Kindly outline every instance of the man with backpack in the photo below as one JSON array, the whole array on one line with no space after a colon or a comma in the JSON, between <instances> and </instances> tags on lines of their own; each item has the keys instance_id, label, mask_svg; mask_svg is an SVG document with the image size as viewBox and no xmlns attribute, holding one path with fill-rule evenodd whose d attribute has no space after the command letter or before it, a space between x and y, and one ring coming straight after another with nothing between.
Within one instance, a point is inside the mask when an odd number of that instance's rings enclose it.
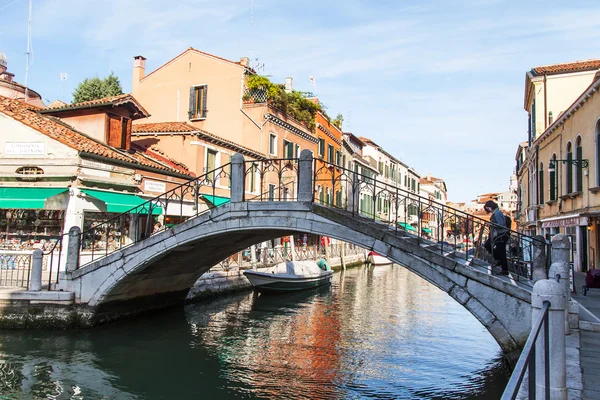
<instances>
[{"instance_id":1,"label":"man with backpack","mask_svg":"<svg viewBox=\"0 0 600 400\"><path fill-rule=\"evenodd\" d=\"M494 201L490 200L484 204L484 209L488 214L491 213L490 220L491 224L489 236L484 245L485 248L492 254L494 259L499 262L501 269L496 275L508 275L508 264L506 250L506 245L508 241L510 233L510 227L511 221L509 217L505 216Z\"/></svg>"}]
</instances>

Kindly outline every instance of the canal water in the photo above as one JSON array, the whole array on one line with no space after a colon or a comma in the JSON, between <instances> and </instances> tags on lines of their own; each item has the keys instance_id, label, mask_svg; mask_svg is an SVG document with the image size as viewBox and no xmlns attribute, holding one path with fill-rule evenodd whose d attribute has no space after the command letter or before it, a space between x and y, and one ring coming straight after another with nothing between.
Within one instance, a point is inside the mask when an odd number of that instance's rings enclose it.
<instances>
[{"instance_id":1,"label":"canal water","mask_svg":"<svg viewBox=\"0 0 600 400\"><path fill-rule=\"evenodd\" d=\"M332 286L295 294L260 296L248 292L216 299L89 331L75 332L0 332L0 399L312 399L492 399L499 398L508 380L509 372L498 345L476 319L446 294L398 265L381 267L362 267L335 274Z\"/></svg>"}]
</instances>

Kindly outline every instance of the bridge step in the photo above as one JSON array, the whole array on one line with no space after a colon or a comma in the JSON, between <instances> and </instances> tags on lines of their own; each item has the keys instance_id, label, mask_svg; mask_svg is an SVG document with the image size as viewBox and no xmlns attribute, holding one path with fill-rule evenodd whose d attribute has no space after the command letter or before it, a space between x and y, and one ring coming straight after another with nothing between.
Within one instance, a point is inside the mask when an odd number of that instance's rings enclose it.
<instances>
[{"instance_id":1,"label":"bridge step","mask_svg":"<svg viewBox=\"0 0 600 400\"><path fill-rule=\"evenodd\" d=\"M490 267L490 264L483 261L474 257L470 256L468 262L467 266L478 267Z\"/></svg>"}]
</instances>

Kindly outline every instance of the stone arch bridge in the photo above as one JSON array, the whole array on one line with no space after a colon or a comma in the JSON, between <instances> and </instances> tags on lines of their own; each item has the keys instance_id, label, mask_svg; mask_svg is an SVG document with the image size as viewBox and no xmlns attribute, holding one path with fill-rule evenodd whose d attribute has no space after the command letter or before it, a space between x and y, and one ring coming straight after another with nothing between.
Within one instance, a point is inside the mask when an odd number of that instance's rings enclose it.
<instances>
[{"instance_id":1,"label":"stone arch bridge","mask_svg":"<svg viewBox=\"0 0 600 400\"><path fill-rule=\"evenodd\" d=\"M189 290L200 276L227 256L257 243L282 236L306 233L330 236L377 252L410 270L447 293L476 317L498 342L509 358L517 354L527 339L531 322L531 281L515 276L491 276L490 264L398 228L398 224L385 223L356 212L352 200L358 197L354 191L372 190L363 180L358 182L354 173L348 171L349 180L343 179L344 170L328 167L325 171L333 171L333 179L324 179L322 183L331 181L332 192L344 192L344 207L334 207L313 201L321 161L314 161L310 152L304 151L293 169L297 174L294 183L294 196L286 201L276 201L275 196L268 196L262 201L246 201L244 188L247 180L248 169L242 155L236 154L231 160L231 202L211 209L186 221L76 269L70 268L61 274L56 289L74 292L82 326L91 326L121 317L183 302ZM422 210L431 210L432 203L415 195L410 202L419 202ZM465 214L467 229L485 229L485 222L475 223ZM389 191L385 194L399 211L400 196L395 197ZM457 214L442 208L443 218L457 218ZM383 193L382 186L370 181L374 193Z\"/></svg>"}]
</instances>

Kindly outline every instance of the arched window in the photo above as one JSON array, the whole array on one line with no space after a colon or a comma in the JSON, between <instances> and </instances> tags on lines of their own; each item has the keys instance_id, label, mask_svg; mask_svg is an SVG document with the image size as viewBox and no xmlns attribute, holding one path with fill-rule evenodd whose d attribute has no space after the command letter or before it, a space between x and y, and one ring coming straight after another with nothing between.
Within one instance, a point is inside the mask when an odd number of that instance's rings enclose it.
<instances>
[{"instance_id":1,"label":"arched window","mask_svg":"<svg viewBox=\"0 0 600 400\"><path fill-rule=\"evenodd\" d=\"M576 157L577 161L576 172L576 183L575 187L577 192L583 192L583 172L582 159L583 161L582 151L581 136L578 136L576 142Z\"/></svg>"},{"instance_id":2,"label":"arched window","mask_svg":"<svg viewBox=\"0 0 600 400\"><path fill-rule=\"evenodd\" d=\"M36 166L24 166L19 168L14 172L18 175L20 175L16 180L23 181L30 181L28 182L38 181L42 179L41 175L45 174L44 173L43 169Z\"/></svg>"},{"instance_id":3,"label":"arched window","mask_svg":"<svg viewBox=\"0 0 600 400\"><path fill-rule=\"evenodd\" d=\"M566 194L573 193L573 165L572 163L573 159L573 155L572 142L568 142L566 150L566 158L567 162L566 169Z\"/></svg>"},{"instance_id":4,"label":"arched window","mask_svg":"<svg viewBox=\"0 0 600 400\"><path fill-rule=\"evenodd\" d=\"M539 192L538 196L539 204L544 204L544 178L543 167L543 163L540 162L539 167L539 173L538 171L539 177Z\"/></svg>"},{"instance_id":5,"label":"arched window","mask_svg":"<svg viewBox=\"0 0 600 400\"><path fill-rule=\"evenodd\" d=\"M556 201L557 199L558 186L556 176L557 178L556 170L558 167L556 160L556 154L553 154L552 159L551 157L550 163L553 167L551 170L549 167L549 172L550 188L549 186L550 194L550 200L552 201Z\"/></svg>"}]
</instances>

